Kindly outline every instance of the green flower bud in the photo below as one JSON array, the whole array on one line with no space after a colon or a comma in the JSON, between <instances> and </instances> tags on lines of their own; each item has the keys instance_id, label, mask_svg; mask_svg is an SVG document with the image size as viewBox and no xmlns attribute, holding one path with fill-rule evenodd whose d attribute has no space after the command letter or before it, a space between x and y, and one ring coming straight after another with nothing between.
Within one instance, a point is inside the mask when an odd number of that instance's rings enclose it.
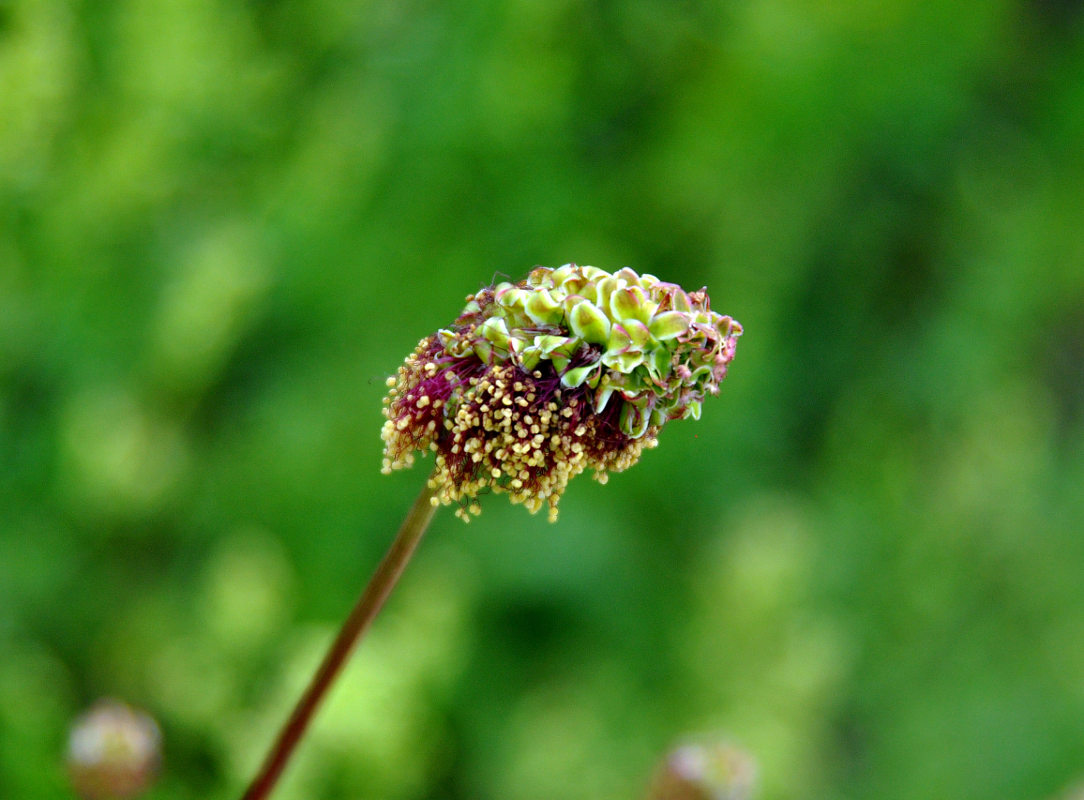
<instances>
[{"instance_id":1,"label":"green flower bud","mask_svg":"<svg viewBox=\"0 0 1084 800\"><path fill-rule=\"evenodd\" d=\"M439 502L459 504L461 517L479 510L474 498L482 491L505 492L533 512L546 505L555 519L559 499L570 478L590 467L600 480L635 463L644 448L655 446L658 431L669 419L699 418L703 396L717 393L743 329L734 319L712 312L705 288L693 293L625 267L612 274L596 267L568 264L556 269L536 267L524 281L489 287L467 298L467 306L452 326L422 340L389 383L384 430L386 472L412 464L415 451L435 451L433 482Z\"/></svg>"}]
</instances>

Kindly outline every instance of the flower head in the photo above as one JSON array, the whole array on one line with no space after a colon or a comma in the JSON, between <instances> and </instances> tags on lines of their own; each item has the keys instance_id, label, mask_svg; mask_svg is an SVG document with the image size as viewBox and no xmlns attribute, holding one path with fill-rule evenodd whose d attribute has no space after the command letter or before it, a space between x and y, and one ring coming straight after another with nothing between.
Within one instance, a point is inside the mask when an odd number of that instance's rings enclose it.
<instances>
[{"instance_id":1,"label":"flower head","mask_svg":"<svg viewBox=\"0 0 1084 800\"><path fill-rule=\"evenodd\" d=\"M669 419L699 418L703 396L717 393L743 329L736 320L711 311L706 289L691 292L626 267L612 274L596 267L568 264L556 269L536 267L525 280L488 287L473 295L453 325L423 339L391 379L384 409L385 472L412 465L415 451L436 452L431 486L439 503L458 504L460 517L480 513L475 497L484 490L506 493L533 513L548 505L550 520L556 519L558 502L570 478L591 467L599 481L636 463L643 449L655 446L658 431Z\"/></svg>"}]
</instances>

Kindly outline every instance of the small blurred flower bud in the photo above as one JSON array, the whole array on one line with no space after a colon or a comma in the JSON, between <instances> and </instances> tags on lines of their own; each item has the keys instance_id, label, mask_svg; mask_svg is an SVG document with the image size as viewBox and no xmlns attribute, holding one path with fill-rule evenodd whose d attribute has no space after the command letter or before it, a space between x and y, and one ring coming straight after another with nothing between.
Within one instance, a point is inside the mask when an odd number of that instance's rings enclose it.
<instances>
[{"instance_id":1,"label":"small blurred flower bud","mask_svg":"<svg viewBox=\"0 0 1084 800\"><path fill-rule=\"evenodd\" d=\"M681 745L670 752L657 770L647 796L648 800L751 800L756 787L756 764L749 754L726 741L716 740Z\"/></svg>"},{"instance_id":2,"label":"small blurred flower bud","mask_svg":"<svg viewBox=\"0 0 1084 800\"><path fill-rule=\"evenodd\" d=\"M1084 800L1084 780L1079 780L1061 793L1056 796L1055 800Z\"/></svg>"},{"instance_id":3,"label":"small blurred flower bud","mask_svg":"<svg viewBox=\"0 0 1084 800\"><path fill-rule=\"evenodd\" d=\"M70 732L67 754L67 766L72 785L78 795L85 800L118 800L137 796L152 783L160 763L161 735L157 724L151 717L115 700L101 700L76 720Z\"/></svg>"}]
</instances>

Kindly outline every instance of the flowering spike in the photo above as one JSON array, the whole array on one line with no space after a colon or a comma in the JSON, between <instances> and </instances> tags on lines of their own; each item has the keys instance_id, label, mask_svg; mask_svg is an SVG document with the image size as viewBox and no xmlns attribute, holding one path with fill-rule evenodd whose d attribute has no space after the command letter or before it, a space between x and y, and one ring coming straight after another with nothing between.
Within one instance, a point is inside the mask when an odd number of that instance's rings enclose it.
<instances>
[{"instance_id":1,"label":"flowering spike","mask_svg":"<svg viewBox=\"0 0 1084 800\"><path fill-rule=\"evenodd\" d=\"M524 281L488 287L468 297L465 309L452 326L422 340L392 379L384 410L385 472L412 465L416 452L434 451L436 461L431 483L439 503L458 505L463 519L480 510L475 498L483 491L506 493L533 513L546 506L555 520L560 497L571 478L590 467L599 481L636 463L643 449L654 447L659 430L668 420L699 416L703 396L717 393L743 329L734 319L712 312L706 290L691 292L626 267L613 274L601 269L568 264L556 269L536 267Z\"/></svg>"}]
</instances>

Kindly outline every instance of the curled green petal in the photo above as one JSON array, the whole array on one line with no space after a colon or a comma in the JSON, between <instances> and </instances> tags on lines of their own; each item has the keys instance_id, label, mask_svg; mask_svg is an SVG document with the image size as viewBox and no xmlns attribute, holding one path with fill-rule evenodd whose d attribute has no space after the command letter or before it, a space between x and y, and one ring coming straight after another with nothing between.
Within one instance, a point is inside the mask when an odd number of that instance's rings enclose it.
<instances>
[{"instance_id":1,"label":"curled green petal","mask_svg":"<svg viewBox=\"0 0 1084 800\"><path fill-rule=\"evenodd\" d=\"M597 389L594 399L594 405L596 413L600 413L604 411L610 399L613 395L615 391L615 387L605 379L604 375Z\"/></svg>"},{"instance_id":2,"label":"curled green petal","mask_svg":"<svg viewBox=\"0 0 1084 800\"><path fill-rule=\"evenodd\" d=\"M578 268L590 283L597 283L605 278L610 277L610 273L600 268L587 265L585 265Z\"/></svg>"},{"instance_id":3,"label":"curled green petal","mask_svg":"<svg viewBox=\"0 0 1084 800\"><path fill-rule=\"evenodd\" d=\"M497 290L495 294L495 299L497 303L506 308L517 308L522 310L531 293L523 289L506 284Z\"/></svg>"},{"instance_id":4,"label":"curled green petal","mask_svg":"<svg viewBox=\"0 0 1084 800\"><path fill-rule=\"evenodd\" d=\"M623 267L614 273L614 277L621 279L628 285L643 288L642 279L643 277L629 267Z\"/></svg>"},{"instance_id":5,"label":"curled green petal","mask_svg":"<svg viewBox=\"0 0 1084 800\"><path fill-rule=\"evenodd\" d=\"M622 326L631 340L633 347L639 349L647 347L651 339L651 334L649 328L643 323L638 320L626 320L622 323Z\"/></svg>"},{"instance_id":6,"label":"curled green petal","mask_svg":"<svg viewBox=\"0 0 1084 800\"><path fill-rule=\"evenodd\" d=\"M575 388L586 383L590 386L592 377L597 379L599 372L599 364L593 364L566 370L561 377L561 384L570 388Z\"/></svg>"},{"instance_id":7,"label":"curled green petal","mask_svg":"<svg viewBox=\"0 0 1084 800\"><path fill-rule=\"evenodd\" d=\"M569 323L572 331L586 342L597 344L606 344L610 334L610 321L602 310L587 300L582 300L574 305L569 312Z\"/></svg>"},{"instance_id":8,"label":"curled green petal","mask_svg":"<svg viewBox=\"0 0 1084 800\"><path fill-rule=\"evenodd\" d=\"M482 362L488 363L492 363L493 347L492 343L486 339L480 338L473 341L473 351Z\"/></svg>"},{"instance_id":9,"label":"curled green petal","mask_svg":"<svg viewBox=\"0 0 1084 800\"><path fill-rule=\"evenodd\" d=\"M643 435L646 431L650 421L650 412L645 408L627 402L623 407L619 421L619 427L625 434L633 438L637 438Z\"/></svg>"},{"instance_id":10,"label":"curled green petal","mask_svg":"<svg viewBox=\"0 0 1084 800\"><path fill-rule=\"evenodd\" d=\"M542 359L543 354L535 345L529 345L514 353L513 360L520 368L527 372L533 371Z\"/></svg>"},{"instance_id":11,"label":"curled green petal","mask_svg":"<svg viewBox=\"0 0 1084 800\"><path fill-rule=\"evenodd\" d=\"M624 280L616 276L609 276L599 281L596 286L596 290L597 298L595 302L601 309L609 309L612 295L616 291L625 288L627 284Z\"/></svg>"},{"instance_id":12,"label":"curled green petal","mask_svg":"<svg viewBox=\"0 0 1084 800\"><path fill-rule=\"evenodd\" d=\"M447 352L456 357L464 357L473 351L472 341L458 336L455 332L446 329L442 329L437 332L438 338Z\"/></svg>"},{"instance_id":13,"label":"curled green petal","mask_svg":"<svg viewBox=\"0 0 1084 800\"><path fill-rule=\"evenodd\" d=\"M564 312L560 303L554 299L549 291L542 289L531 293L525 304L524 310L533 321L539 324L555 324L561 321Z\"/></svg>"},{"instance_id":14,"label":"curled green petal","mask_svg":"<svg viewBox=\"0 0 1084 800\"><path fill-rule=\"evenodd\" d=\"M553 368L559 373L563 373L572 362L572 356L559 350L554 350L553 352L544 354L542 358L548 358L553 365Z\"/></svg>"},{"instance_id":15,"label":"curled green petal","mask_svg":"<svg viewBox=\"0 0 1084 800\"><path fill-rule=\"evenodd\" d=\"M644 362L652 379L655 381L656 385L664 386L664 381L669 377L672 365L670 353L664 348L654 348L646 358Z\"/></svg>"},{"instance_id":16,"label":"curled green petal","mask_svg":"<svg viewBox=\"0 0 1084 800\"><path fill-rule=\"evenodd\" d=\"M541 352L546 355L557 352L570 357L578 346L578 339L571 337L553 335L542 335L536 337L534 340L535 345L540 348Z\"/></svg>"},{"instance_id":17,"label":"curled green petal","mask_svg":"<svg viewBox=\"0 0 1084 800\"><path fill-rule=\"evenodd\" d=\"M637 320L645 323L649 320L654 309L648 307L648 302L643 289L638 286L628 286L613 292L610 299L610 311L616 321Z\"/></svg>"},{"instance_id":18,"label":"curled green petal","mask_svg":"<svg viewBox=\"0 0 1084 800\"><path fill-rule=\"evenodd\" d=\"M504 320L498 317L489 317L481 327L480 332L484 338L499 348L504 350L508 349L509 332L506 324Z\"/></svg>"},{"instance_id":19,"label":"curled green petal","mask_svg":"<svg viewBox=\"0 0 1084 800\"><path fill-rule=\"evenodd\" d=\"M693 310L690 299L687 293L679 287L673 286L668 290L664 304L674 311L687 313Z\"/></svg>"},{"instance_id":20,"label":"curled green petal","mask_svg":"<svg viewBox=\"0 0 1084 800\"><path fill-rule=\"evenodd\" d=\"M649 327L650 333L657 341L666 341L677 337L688 331L690 324L689 314L676 311L670 311L657 314L652 318Z\"/></svg>"},{"instance_id":21,"label":"curled green petal","mask_svg":"<svg viewBox=\"0 0 1084 800\"><path fill-rule=\"evenodd\" d=\"M540 267L533 271L529 279L535 286L546 285L553 287L561 286L567 280L575 275L577 270L576 265L569 263L555 269L549 269L544 267Z\"/></svg>"},{"instance_id":22,"label":"curled green petal","mask_svg":"<svg viewBox=\"0 0 1084 800\"><path fill-rule=\"evenodd\" d=\"M601 359L603 364L620 373L626 374L630 373L644 362L644 356L643 352L632 350L621 352L607 352L603 354Z\"/></svg>"},{"instance_id":23,"label":"curled green petal","mask_svg":"<svg viewBox=\"0 0 1084 800\"><path fill-rule=\"evenodd\" d=\"M626 351L634 345L631 337L623 324L618 322L613 324L611 329L611 333L606 346L607 353L617 353Z\"/></svg>"}]
</instances>

